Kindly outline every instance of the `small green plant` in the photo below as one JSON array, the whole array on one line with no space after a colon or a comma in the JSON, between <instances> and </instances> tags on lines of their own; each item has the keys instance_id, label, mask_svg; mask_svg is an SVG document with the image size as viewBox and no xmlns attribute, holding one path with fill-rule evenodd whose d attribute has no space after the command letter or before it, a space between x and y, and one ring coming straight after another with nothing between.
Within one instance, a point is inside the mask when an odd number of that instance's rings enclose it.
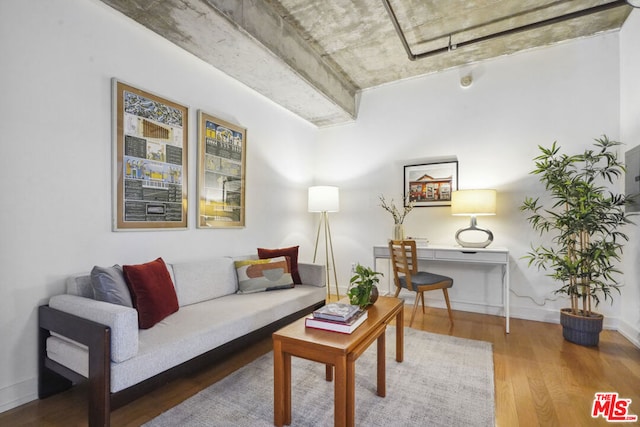
<instances>
[{"instance_id":1,"label":"small green plant","mask_svg":"<svg viewBox=\"0 0 640 427\"><path fill-rule=\"evenodd\" d=\"M378 276L382 276L382 273L373 271L371 268L357 264L355 268L353 277L350 280L350 286L347 294L352 305L357 305L362 308L364 308L370 305L372 290L379 281Z\"/></svg>"},{"instance_id":2,"label":"small green plant","mask_svg":"<svg viewBox=\"0 0 640 427\"><path fill-rule=\"evenodd\" d=\"M538 199L527 197L519 210L531 214L527 219L531 226L542 235L548 233L552 239L552 244L534 247L524 258L529 260L529 266L534 265L549 272L549 276L562 284L555 292L568 295L571 301L571 312L575 315L592 317L592 299L598 305L601 295L605 300L612 298L611 289L619 290L616 275L621 273L614 265L620 260L623 244L629 238L618 229L625 224L630 223L624 208L627 197L622 194L614 194L602 184L612 183L623 175L624 165L618 160L615 150L621 143L603 137L595 140L595 150L587 149L581 154L572 155L560 154L560 147L554 142L550 148L539 147L541 154L534 159L536 168L530 173L538 176L553 200L546 205Z\"/></svg>"}]
</instances>

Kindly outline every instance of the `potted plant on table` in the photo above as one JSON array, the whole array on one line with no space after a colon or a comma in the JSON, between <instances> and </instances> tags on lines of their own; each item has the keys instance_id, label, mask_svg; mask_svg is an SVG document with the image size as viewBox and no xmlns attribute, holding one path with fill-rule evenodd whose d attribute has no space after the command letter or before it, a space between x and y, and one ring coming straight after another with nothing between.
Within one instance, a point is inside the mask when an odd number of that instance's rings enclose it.
<instances>
[{"instance_id":1,"label":"potted plant on table","mask_svg":"<svg viewBox=\"0 0 640 427\"><path fill-rule=\"evenodd\" d=\"M378 275L382 275L382 273L373 271L371 268L357 264L355 268L354 273L350 280L350 285L347 293L351 305L357 305L361 308L364 308L374 303L378 297L378 290L376 285L379 281Z\"/></svg>"},{"instance_id":2,"label":"potted plant on table","mask_svg":"<svg viewBox=\"0 0 640 427\"><path fill-rule=\"evenodd\" d=\"M595 150L587 149L582 154L570 155L560 153L560 147L554 142L550 148L539 147L541 154L535 158L535 168L531 173L539 176L551 198L548 203L527 196L520 209L530 215L527 219L535 231L551 236L551 244L534 247L524 258L529 260L529 264L550 271L549 276L562 284L555 292L568 295L572 307L561 309L561 321L564 339L582 345L597 345L604 317L592 310L592 301L597 307L601 297L612 300L611 290L620 291L616 275L622 273L614 266L620 259L623 243L629 239L619 228L630 222L624 208L627 197L622 194L614 194L604 184L613 184L623 175L624 165L618 160L615 150L621 143L603 137L595 140Z\"/></svg>"}]
</instances>

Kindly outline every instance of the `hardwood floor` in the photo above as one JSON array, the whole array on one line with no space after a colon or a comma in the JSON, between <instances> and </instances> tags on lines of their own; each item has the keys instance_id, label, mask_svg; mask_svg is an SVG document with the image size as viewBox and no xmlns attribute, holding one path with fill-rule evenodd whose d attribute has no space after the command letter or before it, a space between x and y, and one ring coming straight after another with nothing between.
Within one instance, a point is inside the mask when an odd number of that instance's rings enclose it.
<instances>
[{"instance_id":1,"label":"hardwood floor","mask_svg":"<svg viewBox=\"0 0 640 427\"><path fill-rule=\"evenodd\" d=\"M425 316L419 310L412 327L431 332L493 342L495 376L496 422L497 426L588 426L611 425L602 418L594 419L590 416L595 392L617 392L621 398L631 399L630 413L640 416L640 350L615 331L602 331L598 348L581 347L563 340L560 325L515 319L511 319L511 334L504 334L504 319L500 317L454 311L455 326L450 327L446 309L427 308ZM272 341L267 339L236 355L232 359L192 376L175 381L113 412L112 426L137 426L151 419L270 350ZM77 387L69 391L43 400L35 401L0 414L0 426L86 426L86 402L83 387ZM410 306L404 308L407 325L410 315Z\"/></svg>"}]
</instances>

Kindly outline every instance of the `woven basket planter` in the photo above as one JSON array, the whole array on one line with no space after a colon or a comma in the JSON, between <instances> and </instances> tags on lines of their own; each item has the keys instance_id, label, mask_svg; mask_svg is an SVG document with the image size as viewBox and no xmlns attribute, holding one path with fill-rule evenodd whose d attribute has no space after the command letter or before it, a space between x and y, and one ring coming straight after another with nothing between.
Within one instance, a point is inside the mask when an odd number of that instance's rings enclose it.
<instances>
[{"instance_id":1,"label":"woven basket planter","mask_svg":"<svg viewBox=\"0 0 640 427\"><path fill-rule=\"evenodd\" d=\"M599 342L599 335L602 330L604 316L598 313L594 313L589 317L574 315L568 307L561 310L560 322L563 327L563 337L567 340L574 343L585 346L597 346Z\"/></svg>"}]
</instances>

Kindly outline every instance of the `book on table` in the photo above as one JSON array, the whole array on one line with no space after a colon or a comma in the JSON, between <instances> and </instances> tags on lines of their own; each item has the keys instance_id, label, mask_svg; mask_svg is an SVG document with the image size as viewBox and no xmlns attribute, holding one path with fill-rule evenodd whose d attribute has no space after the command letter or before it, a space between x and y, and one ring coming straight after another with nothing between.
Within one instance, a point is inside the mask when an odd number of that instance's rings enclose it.
<instances>
[{"instance_id":1,"label":"book on table","mask_svg":"<svg viewBox=\"0 0 640 427\"><path fill-rule=\"evenodd\" d=\"M313 312L313 317L317 319L329 320L341 322L347 322L358 313L362 311L358 306L344 303L329 303Z\"/></svg>"},{"instance_id":2,"label":"book on table","mask_svg":"<svg viewBox=\"0 0 640 427\"><path fill-rule=\"evenodd\" d=\"M367 310L359 310L356 315L352 316L349 320L345 322L328 320L312 317L307 317L305 320L305 327L348 334L350 334L358 328L367 318Z\"/></svg>"}]
</instances>

